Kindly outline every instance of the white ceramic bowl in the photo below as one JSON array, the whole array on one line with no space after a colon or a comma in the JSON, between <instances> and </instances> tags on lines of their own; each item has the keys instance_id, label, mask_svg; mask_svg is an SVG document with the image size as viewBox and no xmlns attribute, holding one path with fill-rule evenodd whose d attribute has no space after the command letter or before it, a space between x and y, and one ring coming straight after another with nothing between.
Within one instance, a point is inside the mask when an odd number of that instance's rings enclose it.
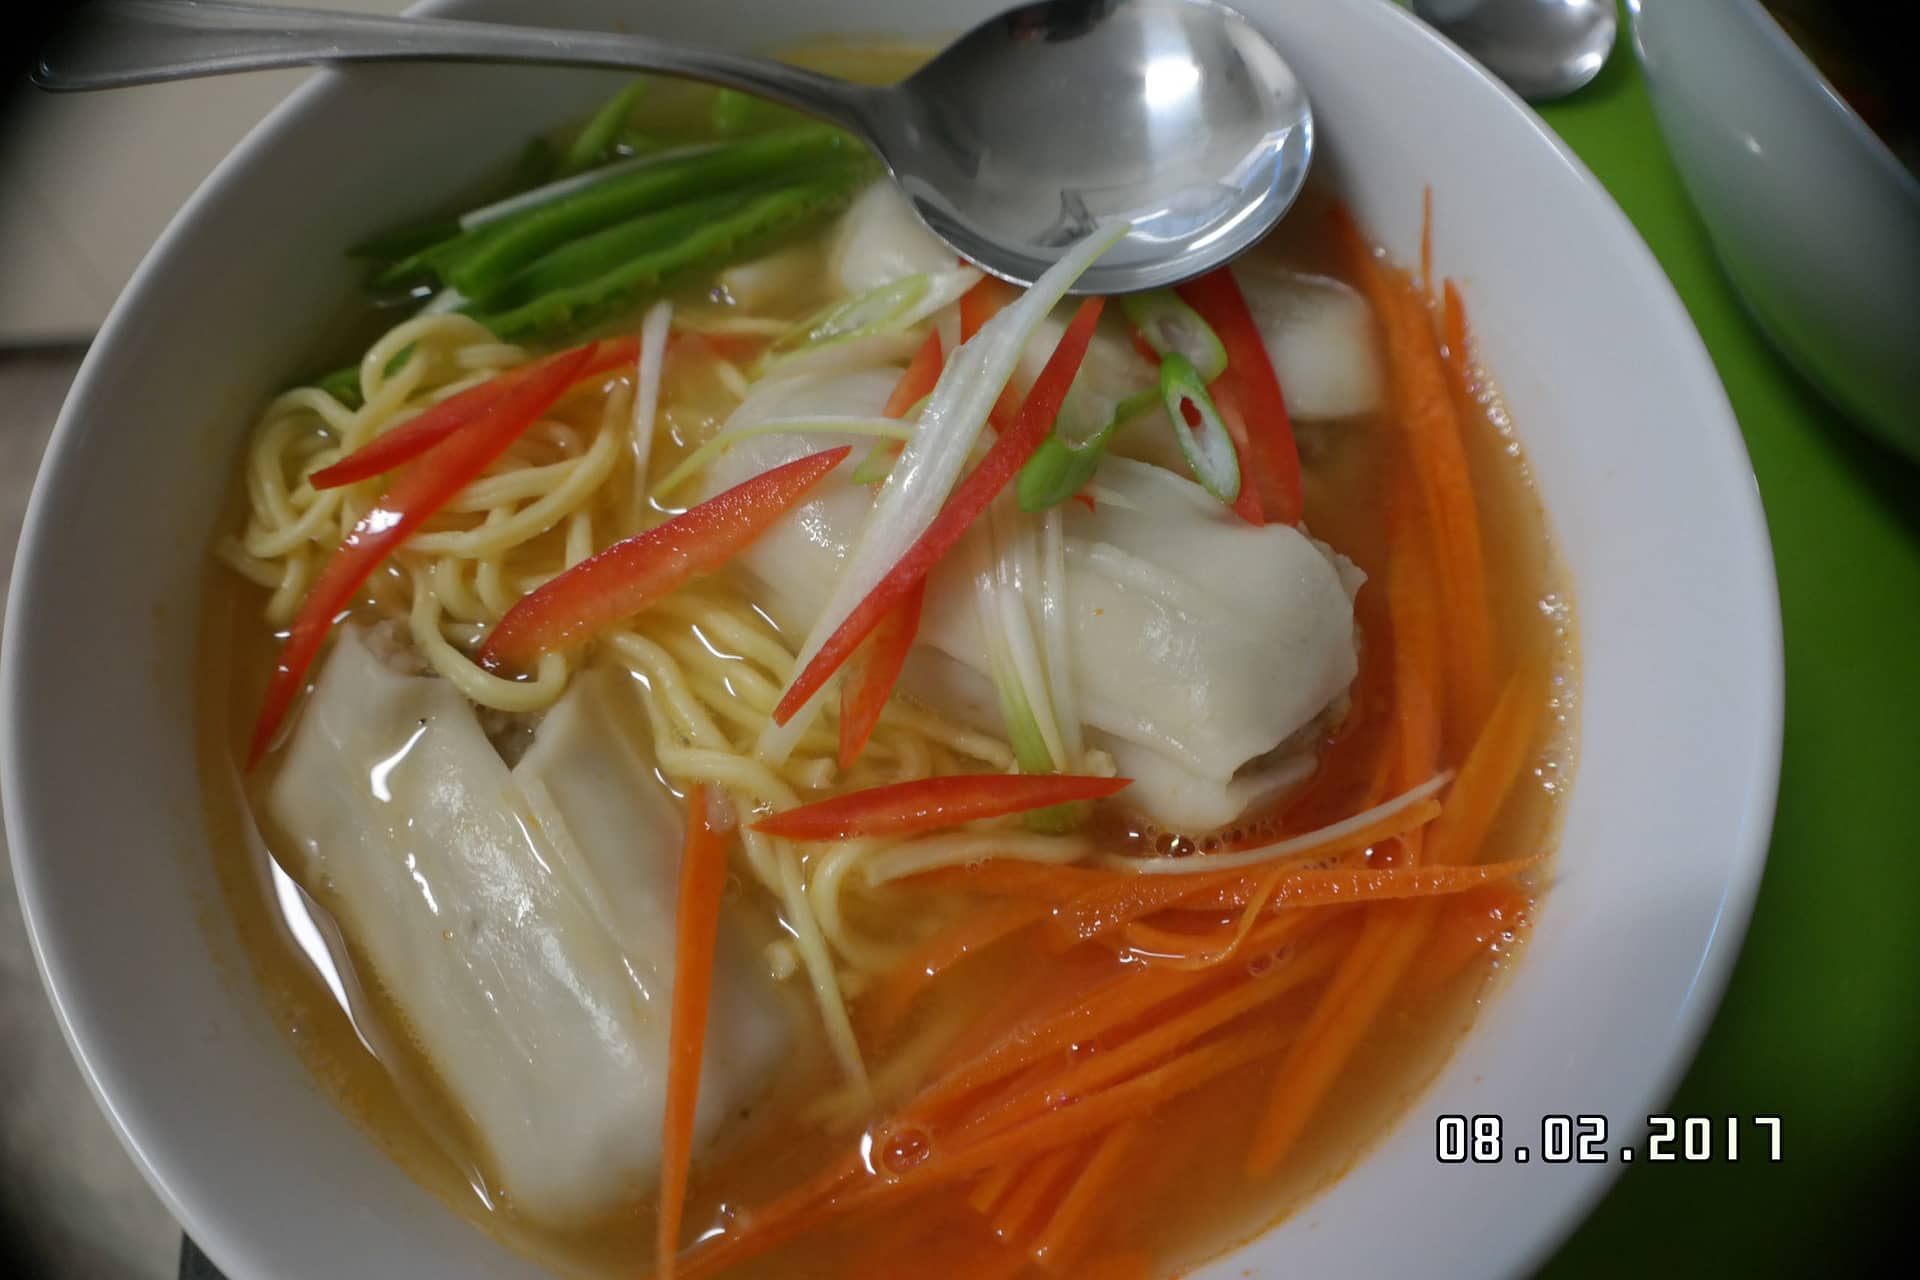
<instances>
[{"instance_id":1,"label":"white ceramic bowl","mask_svg":"<svg viewBox=\"0 0 1920 1280\"><path fill-rule=\"evenodd\" d=\"M1645 70L1660 128L1722 263L1757 321L1783 353L1840 408L1897 448L1920 460L1920 301L1920 181L1851 109L1757 0L1629 0L1636 49Z\"/></svg>"},{"instance_id":2,"label":"white ceramic bowl","mask_svg":"<svg viewBox=\"0 0 1920 1280\"><path fill-rule=\"evenodd\" d=\"M1579 766L1553 886L1524 959L1434 1085L1362 1164L1297 1216L1204 1275L1387 1275L1416 1267L1432 1280L1510 1274L1535 1262L1576 1223L1618 1166L1435 1163L1435 1114L1501 1114L1511 1143L1534 1144L1546 1114L1604 1115L1615 1151L1664 1103L1711 1015L1742 936L1763 862L1777 776L1782 697L1779 627L1768 545L1743 444L1703 347L1650 254L1592 178L1517 101L1396 7L1373 0L1239 0L1280 42L1314 98L1326 165L1368 225L1412 258L1423 183L1434 185L1436 261L1461 280L1489 362L1501 377L1577 592L1585 659ZM297 368L356 287L340 246L460 190L534 129L579 115L611 81L575 73L476 67L381 67L318 77L252 135L213 176L154 249L93 347L61 417L28 516L7 622L3 679L6 816L21 897L49 991L77 1056L132 1155L193 1236L235 1280L333 1280L340 1275L495 1280L536 1274L415 1186L330 1104L266 1018L209 869L193 759L196 597L230 469L251 414ZM684 38L763 48L834 32L938 37L1000 2L665 0L646 9L648 29ZM568 0L474 0L440 7L480 15L608 23L635 10Z\"/></svg>"}]
</instances>

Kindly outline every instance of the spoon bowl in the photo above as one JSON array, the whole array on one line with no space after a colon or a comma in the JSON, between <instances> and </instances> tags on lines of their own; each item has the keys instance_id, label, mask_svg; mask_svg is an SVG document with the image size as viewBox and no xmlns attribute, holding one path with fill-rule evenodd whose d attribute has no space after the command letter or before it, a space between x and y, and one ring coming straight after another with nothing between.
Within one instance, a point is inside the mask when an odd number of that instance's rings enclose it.
<instances>
[{"instance_id":1,"label":"spoon bowl","mask_svg":"<svg viewBox=\"0 0 1920 1280\"><path fill-rule=\"evenodd\" d=\"M1123 293L1173 284L1223 264L1264 235L1292 203L1304 182L1312 152L1312 117L1303 89L1273 45L1238 13L1212 0L1043 0L992 17L952 44L919 73L891 87L860 86L762 59L639 36L421 18L395 18L200 0L94 0L43 52L32 78L51 91L88 90L318 62L421 60L522 62L663 72L758 94L845 127L870 144L927 226L964 257L1002 279L1028 285L1096 226L1122 220L1130 229L1075 285L1074 293Z\"/></svg>"},{"instance_id":2,"label":"spoon bowl","mask_svg":"<svg viewBox=\"0 0 1920 1280\"><path fill-rule=\"evenodd\" d=\"M1617 38L1618 16L1615 0L1412 0L1415 13L1465 50L1527 101L1538 104L1563 98L1590 83L1604 65Z\"/></svg>"},{"instance_id":3,"label":"spoon bowl","mask_svg":"<svg viewBox=\"0 0 1920 1280\"><path fill-rule=\"evenodd\" d=\"M1312 154L1313 120L1304 90L1272 45L1238 13L1207 0L1044 0L1005 13L971 30L902 84L878 91L868 134L925 225L965 257L1004 279L1028 284L1066 249L1104 221L1126 220L1132 230L1075 285L1074 293L1121 293L1173 284L1232 258L1261 238L1290 206L1304 182Z\"/></svg>"}]
</instances>

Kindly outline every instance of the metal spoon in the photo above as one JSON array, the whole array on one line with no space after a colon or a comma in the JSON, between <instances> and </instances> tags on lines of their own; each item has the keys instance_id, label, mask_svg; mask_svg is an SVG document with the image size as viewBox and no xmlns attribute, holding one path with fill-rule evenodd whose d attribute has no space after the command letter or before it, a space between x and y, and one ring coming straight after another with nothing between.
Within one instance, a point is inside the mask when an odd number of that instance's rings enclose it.
<instances>
[{"instance_id":1,"label":"metal spoon","mask_svg":"<svg viewBox=\"0 0 1920 1280\"><path fill-rule=\"evenodd\" d=\"M868 141L930 229L963 255L999 277L1028 284L1099 223L1125 218L1132 230L1079 280L1074 292L1108 294L1169 285L1223 263L1258 240L1291 204L1305 179L1313 144L1312 118L1303 89L1273 46L1239 14L1211 0L1055 0L1018 7L983 23L896 86L865 87L761 59L637 36L416 18L391 18L197 0L95 0L44 51L32 78L47 90L98 89L288 65L361 60L450 60L558 64L661 72L749 91L840 125Z\"/></svg>"},{"instance_id":2,"label":"metal spoon","mask_svg":"<svg viewBox=\"0 0 1920 1280\"><path fill-rule=\"evenodd\" d=\"M1603 66L1616 39L1618 21L1615 0L1412 0L1414 12L1465 50L1529 102L1540 103L1564 97L1590 82Z\"/></svg>"}]
</instances>

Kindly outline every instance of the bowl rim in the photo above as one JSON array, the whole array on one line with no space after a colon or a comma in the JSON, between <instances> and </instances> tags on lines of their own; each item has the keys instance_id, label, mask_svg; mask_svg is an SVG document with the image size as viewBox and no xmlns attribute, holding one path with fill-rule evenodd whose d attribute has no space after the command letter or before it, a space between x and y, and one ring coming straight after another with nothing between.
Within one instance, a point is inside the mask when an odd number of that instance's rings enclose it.
<instances>
[{"instance_id":1,"label":"bowl rim","mask_svg":"<svg viewBox=\"0 0 1920 1280\"><path fill-rule=\"evenodd\" d=\"M1676 356L1704 373L1724 410L1718 423L1700 423L1741 484L1731 533L1763 588L1754 600L1756 663L1768 678L1750 692L1767 735L1753 754L1744 810L1726 816L1730 855L1718 913L1704 942L1680 1015L1643 1087L1641 1111L1652 1112L1672 1096L1711 1024L1741 948L1763 875L1777 799L1784 726L1784 653L1778 586L1767 527L1745 442L1703 341L1665 271L1605 187L1535 111L1464 52L1395 4L1354 4L1374 21L1426 40L1464 75L1484 81L1501 94L1597 202L1596 216L1611 221L1650 282L1648 302L1675 315L1691 346ZM7 839L29 945L63 1036L93 1095L134 1164L184 1230L208 1256L237 1277L271 1274L272 1268L227 1223L228 1217L197 1183L176 1187L165 1171L166 1152L151 1150L142 1137L142 1118L119 1108L79 1029L83 1001L49 957L36 849L51 826L29 786L21 703L32 676L15 643L0 647L0 782ZM54 492L73 484L90 428L78 411L102 376L105 359L138 323L148 283L191 225L258 153L275 148L287 122L323 107L334 95L350 91L351 74L323 67L298 86L225 156L171 220L113 306L63 403L26 507L5 618L6 635L24 635L26 605L55 567L55 530L46 517ZM1574 1168L1560 1211L1528 1224L1488 1258L1507 1274L1522 1274L1540 1265L1585 1219L1622 1169L1619 1161ZM407 13L470 12L473 0L419 0ZM1278 1227L1275 1223L1227 1252L1229 1259ZM1404 1109L1379 1138L1405 1123Z\"/></svg>"}]
</instances>

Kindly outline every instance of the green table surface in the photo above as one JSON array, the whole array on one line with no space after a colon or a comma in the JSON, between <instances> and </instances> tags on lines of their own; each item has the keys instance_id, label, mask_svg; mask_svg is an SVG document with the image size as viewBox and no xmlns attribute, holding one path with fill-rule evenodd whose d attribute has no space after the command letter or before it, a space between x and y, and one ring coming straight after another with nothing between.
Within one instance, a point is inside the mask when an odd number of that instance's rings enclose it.
<instances>
[{"instance_id":1,"label":"green table surface","mask_svg":"<svg viewBox=\"0 0 1920 1280\"><path fill-rule=\"evenodd\" d=\"M1715 361L1751 453L1776 557L1784 620L1787 679L1783 777L1767 868L1743 951L1712 1027L1668 1111L1676 1116L1781 1115L1783 1160L1633 1165L1542 1274L1552 1280L1596 1275L1848 1275L1910 1221L1908 1172L1920 1163L1920 713L1920 469L1856 432L1767 345L1719 268L1660 139L1641 73L1624 42L1594 85L1542 114L1609 188L1671 277Z\"/></svg>"}]
</instances>

